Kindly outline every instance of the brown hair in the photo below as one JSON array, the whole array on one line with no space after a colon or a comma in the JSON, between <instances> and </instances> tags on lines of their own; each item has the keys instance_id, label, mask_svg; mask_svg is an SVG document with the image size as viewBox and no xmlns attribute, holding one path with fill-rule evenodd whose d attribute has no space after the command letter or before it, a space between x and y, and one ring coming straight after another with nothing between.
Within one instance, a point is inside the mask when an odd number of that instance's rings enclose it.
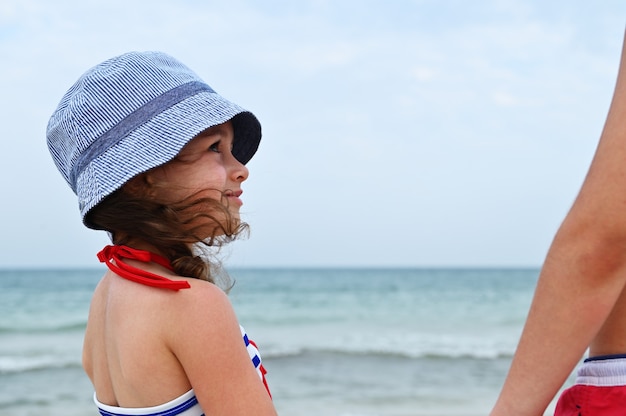
<instances>
[{"instance_id":1,"label":"brown hair","mask_svg":"<svg viewBox=\"0 0 626 416\"><path fill-rule=\"evenodd\" d=\"M237 238L248 229L248 225L233 217L225 204L212 198L201 197L202 191L194 194L177 203L169 204L149 197L149 191L136 192L137 184L150 186L145 179L145 174L140 174L125 185L108 196L86 214L85 220L91 228L105 230L110 233L114 244L130 244L134 241L142 241L150 244L169 260L176 273L183 276L196 278L214 283L227 290L232 286L231 282L211 248L217 248ZM203 248L202 253L194 253L190 247L195 243L194 247Z\"/></svg>"}]
</instances>

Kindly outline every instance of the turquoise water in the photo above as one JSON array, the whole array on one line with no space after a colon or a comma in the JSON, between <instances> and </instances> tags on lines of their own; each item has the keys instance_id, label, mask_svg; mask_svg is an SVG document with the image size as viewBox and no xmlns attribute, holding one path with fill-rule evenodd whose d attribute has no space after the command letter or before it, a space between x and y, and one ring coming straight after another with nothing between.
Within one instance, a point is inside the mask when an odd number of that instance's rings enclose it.
<instances>
[{"instance_id":1,"label":"turquoise water","mask_svg":"<svg viewBox=\"0 0 626 416\"><path fill-rule=\"evenodd\" d=\"M230 271L236 282L230 296L242 324L261 350L275 402L280 414L300 416L415 415L483 415L488 413L506 373L530 303L538 272L534 269L431 269L261 269ZM5 416L98 414L91 403L92 388L80 367L82 337L91 293L102 273L102 269L78 270L0 271L0 414Z\"/></svg>"}]
</instances>

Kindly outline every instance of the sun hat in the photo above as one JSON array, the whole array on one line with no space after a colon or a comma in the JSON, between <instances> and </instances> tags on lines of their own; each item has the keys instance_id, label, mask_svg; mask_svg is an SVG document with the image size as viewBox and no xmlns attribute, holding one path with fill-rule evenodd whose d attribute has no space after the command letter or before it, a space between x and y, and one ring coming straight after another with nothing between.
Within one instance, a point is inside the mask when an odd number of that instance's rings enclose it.
<instances>
[{"instance_id":1,"label":"sun hat","mask_svg":"<svg viewBox=\"0 0 626 416\"><path fill-rule=\"evenodd\" d=\"M254 115L222 97L186 66L172 57L161 52L131 52L108 60L88 70L65 94L50 119L47 128L47 143L55 164L78 198L80 214L86 227L96 228L85 220L86 214L106 197L137 175L172 160L186 143L208 128L231 120L234 130L233 155L245 165L257 150L261 137L261 125Z\"/></svg>"}]
</instances>

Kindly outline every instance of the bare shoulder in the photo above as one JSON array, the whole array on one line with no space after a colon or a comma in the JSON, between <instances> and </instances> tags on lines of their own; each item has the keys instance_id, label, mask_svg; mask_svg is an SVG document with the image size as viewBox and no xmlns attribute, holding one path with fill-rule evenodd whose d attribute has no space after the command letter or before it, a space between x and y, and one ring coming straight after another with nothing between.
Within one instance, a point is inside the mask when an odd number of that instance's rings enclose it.
<instances>
[{"instance_id":1,"label":"bare shoulder","mask_svg":"<svg viewBox=\"0 0 626 416\"><path fill-rule=\"evenodd\" d=\"M225 315L232 315L234 319L234 312L230 300L225 292L216 285L209 282L197 279L189 278L190 288L180 290L174 298L176 305L176 312L185 316L189 321L225 318Z\"/></svg>"},{"instance_id":2,"label":"bare shoulder","mask_svg":"<svg viewBox=\"0 0 626 416\"><path fill-rule=\"evenodd\" d=\"M170 298L173 304L167 306L168 314L167 320L169 324L167 329L168 337L173 349L179 354L189 349L195 341L202 342L204 351L208 352L229 339L234 342L240 342L240 333L239 324L233 307L226 293L219 287L211 283L196 279L188 279L191 287L180 291ZM193 334L193 340L189 340L189 334Z\"/></svg>"}]
</instances>

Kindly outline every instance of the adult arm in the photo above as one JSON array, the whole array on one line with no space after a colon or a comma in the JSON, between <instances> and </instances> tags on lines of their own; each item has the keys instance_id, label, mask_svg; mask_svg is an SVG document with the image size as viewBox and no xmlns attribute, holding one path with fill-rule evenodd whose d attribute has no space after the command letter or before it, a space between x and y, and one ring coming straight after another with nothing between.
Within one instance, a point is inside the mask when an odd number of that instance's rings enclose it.
<instances>
[{"instance_id":1,"label":"adult arm","mask_svg":"<svg viewBox=\"0 0 626 416\"><path fill-rule=\"evenodd\" d=\"M614 95L597 150L580 192L554 239L542 269L528 317L508 375L491 416L537 416L541 415L598 333L613 310L626 283L626 51L622 49L622 56Z\"/></svg>"}]
</instances>

